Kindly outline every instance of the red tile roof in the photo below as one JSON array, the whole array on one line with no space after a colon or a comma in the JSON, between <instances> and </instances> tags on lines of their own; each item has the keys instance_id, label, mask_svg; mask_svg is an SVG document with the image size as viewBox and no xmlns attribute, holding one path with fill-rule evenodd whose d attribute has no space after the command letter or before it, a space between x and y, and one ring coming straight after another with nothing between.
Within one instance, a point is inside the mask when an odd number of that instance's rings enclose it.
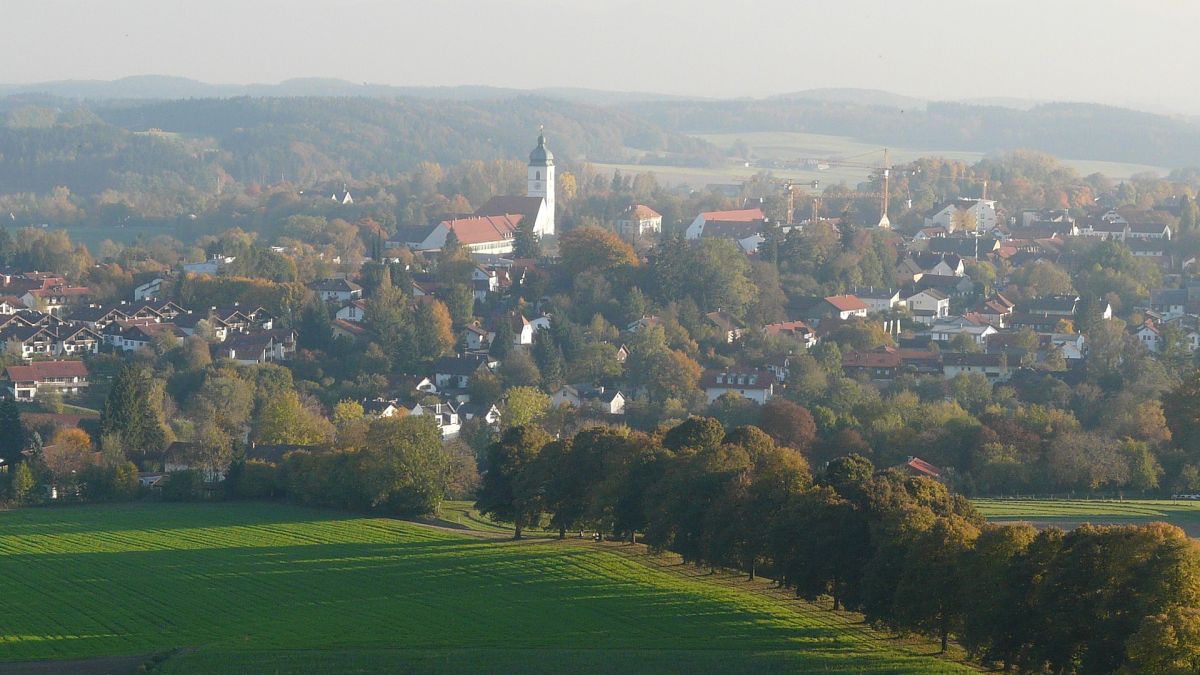
<instances>
[{"instance_id":1,"label":"red tile roof","mask_svg":"<svg viewBox=\"0 0 1200 675\"><path fill-rule=\"evenodd\" d=\"M659 218L662 216L653 209L645 205L637 204L632 206L627 210L626 215L629 215L636 219L642 220L647 219Z\"/></svg>"},{"instance_id":2,"label":"red tile roof","mask_svg":"<svg viewBox=\"0 0 1200 675\"><path fill-rule=\"evenodd\" d=\"M864 302L855 296L851 295L826 296L825 301L840 311L857 311L869 308Z\"/></svg>"},{"instance_id":3,"label":"red tile roof","mask_svg":"<svg viewBox=\"0 0 1200 675\"><path fill-rule=\"evenodd\" d=\"M5 369L5 375L8 380L15 382L41 381L47 378L78 377L86 378L88 374L87 368L83 362L78 360L64 360L62 361L48 361L34 362L25 366L10 366Z\"/></svg>"},{"instance_id":4,"label":"red tile roof","mask_svg":"<svg viewBox=\"0 0 1200 675\"><path fill-rule=\"evenodd\" d=\"M758 208L748 209L721 211L704 212L700 214L706 221L723 221L746 222L765 219L766 216L762 210Z\"/></svg>"},{"instance_id":5,"label":"red tile roof","mask_svg":"<svg viewBox=\"0 0 1200 675\"><path fill-rule=\"evenodd\" d=\"M493 216L480 216L442 221L441 225L446 225L456 236L461 244L468 245L512 239L523 216L518 214L505 214Z\"/></svg>"},{"instance_id":6,"label":"red tile roof","mask_svg":"<svg viewBox=\"0 0 1200 675\"><path fill-rule=\"evenodd\" d=\"M915 471L934 478L940 478L942 471L935 466L917 457L913 456L908 458L905 464L907 466Z\"/></svg>"}]
</instances>

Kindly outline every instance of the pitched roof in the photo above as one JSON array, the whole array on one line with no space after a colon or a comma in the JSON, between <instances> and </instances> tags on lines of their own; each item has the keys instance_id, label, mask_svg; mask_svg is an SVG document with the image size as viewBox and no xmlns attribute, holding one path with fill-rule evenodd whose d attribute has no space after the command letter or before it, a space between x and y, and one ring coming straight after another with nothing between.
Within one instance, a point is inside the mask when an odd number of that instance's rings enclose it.
<instances>
[{"instance_id":1,"label":"pitched roof","mask_svg":"<svg viewBox=\"0 0 1200 675\"><path fill-rule=\"evenodd\" d=\"M453 232L461 244L467 245L499 241L512 238L524 216L519 214L502 214L498 215L479 216L443 221L438 226L444 225Z\"/></svg>"},{"instance_id":2,"label":"pitched roof","mask_svg":"<svg viewBox=\"0 0 1200 675\"><path fill-rule=\"evenodd\" d=\"M453 376L470 376L479 370L486 363L482 359L467 357L456 357L441 357L433 364L433 372L437 374L445 374Z\"/></svg>"},{"instance_id":3,"label":"pitched roof","mask_svg":"<svg viewBox=\"0 0 1200 675\"><path fill-rule=\"evenodd\" d=\"M512 214L520 215L527 221L535 221L543 203L543 197L511 195L494 196L477 209L473 215L478 216L500 216Z\"/></svg>"},{"instance_id":4,"label":"pitched roof","mask_svg":"<svg viewBox=\"0 0 1200 675\"><path fill-rule=\"evenodd\" d=\"M909 456L904 464L913 470L934 478L940 478L941 474L941 470L926 461L914 456Z\"/></svg>"},{"instance_id":5,"label":"pitched roof","mask_svg":"<svg viewBox=\"0 0 1200 675\"><path fill-rule=\"evenodd\" d=\"M704 212L699 215L705 220L706 224L713 221L740 222L747 222L759 220L765 220L766 216L762 210L758 208L746 209L719 211Z\"/></svg>"},{"instance_id":6,"label":"pitched roof","mask_svg":"<svg viewBox=\"0 0 1200 675\"><path fill-rule=\"evenodd\" d=\"M81 360L64 360L62 361L36 361L26 366L10 366L5 369L5 376L11 381L40 381L47 378L76 377L86 378L88 374L86 366Z\"/></svg>"},{"instance_id":7,"label":"pitched roof","mask_svg":"<svg viewBox=\"0 0 1200 675\"><path fill-rule=\"evenodd\" d=\"M773 386L776 382L776 378L768 371L752 368L729 368L722 370L711 370L704 373L702 379L701 386L707 388L767 389Z\"/></svg>"},{"instance_id":8,"label":"pitched roof","mask_svg":"<svg viewBox=\"0 0 1200 675\"><path fill-rule=\"evenodd\" d=\"M657 211L643 204L632 204L623 212L622 217L632 220L643 220L663 217Z\"/></svg>"},{"instance_id":9,"label":"pitched roof","mask_svg":"<svg viewBox=\"0 0 1200 675\"><path fill-rule=\"evenodd\" d=\"M334 278L315 281L309 284L309 288L313 290L325 292L350 292L362 290L360 286L344 278Z\"/></svg>"},{"instance_id":10,"label":"pitched roof","mask_svg":"<svg viewBox=\"0 0 1200 675\"><path fill-rule=\"evenodd\" d=\"M868 309L868 306L861 300L853 295L837 295L824 298L825 301L839 311L858 311Z\"/></svg>"}]
</instances>

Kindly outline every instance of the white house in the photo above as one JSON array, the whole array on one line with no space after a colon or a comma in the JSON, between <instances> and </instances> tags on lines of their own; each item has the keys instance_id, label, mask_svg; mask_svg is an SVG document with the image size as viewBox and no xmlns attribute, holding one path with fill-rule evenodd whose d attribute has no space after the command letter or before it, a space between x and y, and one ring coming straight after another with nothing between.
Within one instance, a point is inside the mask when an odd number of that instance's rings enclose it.
<instances>
[{"instance_id":1,"label":"white house","mask_svg":"<svg viewBox=\"0 0 1200 675\"><path fill-rule=\"evenodd\" d=\"M737 242L744 252L753 253L763 241L762 231L766 223L766 217L762 210L757 208L724 211L704 212L699 214L688 227L685 232L685 239L698 239L703 237L729 239Z\"/></svg>"},{"instance_id":2,"label":"white house","mask_svg":"<svg viewBox=\"0 0 1200 675\"><path fill-rule=\"evenodd\" d=\"M336 319L358 323L363 321L366 307L366 301L360 298L349 301L338 310L335 315Z\"/></svg>"},{"instance_id":3,"label":"white house","mask_svg":"<svg viewBox=\"0 0 1200 675\"><path fill-rule=\"evenodd\" d=\"M638 241L646 237L658 235L662 229L662 216L650 207L640 204L631 204L616 221L617 232L630 241Z\"/></svg>"},{"instance_id":4,"label":"white house","mask_svg":"<svg viewBox=\"0 0 1200 675\"><path fill-rule=\"evenodd\" d=\"M226 265L233 263L237 257L212 254L206 261L199 263L187 263L182 265L182 269L186 273L202 275L216 275Z\"/></svg>"},{"instance_id":5,"label":"white house","mask_svg":"<svg viewBox=\"0 0 1200 675\"><path fill-rule=\"evenodd\" d=\"M926 289L913 294L904 300L915 320L927 324L932 324L938 319L949 316L950 299L947 294L937 289Z\"/></svg>"},{"instance_id":6,"label":"white house","mask_svg":"<svg viewBox=\"0 0 1200 675\"><path fill-rule=\"evenodd\" d=\"M4 369L5 386L8 392L15 400L24 401L34 400L39 392L56 391L65 394L75 394L88 387L89 383L87 368L81 360L62 360L60 361L39 361L23 366L10 366Z\"/></svg>"},{"instance_id":7,"label":"white house","mask_svg":"<svg viewBox=\"0 0 1200 675\"><path fill-rule=\"evenodd\" d=\"M991 381L1006 381L1011 378L1012 371L1004 354L979 354L957 353L943 353L943 374L946 379L950 379L960 374L976 373L985 375Z\"/></svg>"},{"instance_id":8,"label":"white house","mask_svg":"<svg viewBox=\"0 0 1200 675\"><path fill-rule=\"evenodd\" d=\"M930 329L931 340L942 342L948 342L958 335L963 334L969 335L975 343L981 346L986 345L986 338L999 332L991 325L984 323L978 323L962 318L956 319L942 319L934 323Z\"/></svg>"},{"instance_id":9,"label":"white house","mask_svg":"<svg viewBox=\"0 0 1200 675\"><path fill-rule=\"evenodd\" d=\"M998 219L995 200L962 198L937 205L925 219L924 224L926 228L937 226L943 227L949 232L954 232L966 222L973 219L976 231L985 232L990 231L997 227Z\"/></svg>"},{"instance_id":10,"label":"white house","mask_svg":"<svg viewBox=\"0 0 1200 675\"><path fill-rule=\"evenodd\" d=\"M901 305L900 291L886 288L864 287L854 287L851 294L866 304L869 313L886 312Z\"/></svg>"},{"instance_id":11,"label":"white house","mask_svg":"<svg viewBox=\"0 0 1200 675\"><path fill-rule=\"evenodd\" d=\"M737 368L730 368L725 370L706 371L702 379L702 385L705 389L707 401L710 404L726 393L734 393L758 403L763 404L772 399L774 394L775 377L769 372L757 369Z\"/></svg>"},{"instance_id":12,"label":"white house","mask_svg":"<svg viewBox=\"0 0 1200 675\"><path fill-rule=\"evenodd\" d=\"M315 281L308 285L323 301L346 302L362 298L363 290L359 285L343 278L334 278Z\"/></svg>"},{"instance_id":13,"label":"white house","mask_svg":"<svg viewBox=\"0 0 1200 675\"><path fill-rule=\"evenodd\" d=\"M166 281L161 277L156 277L146 282L135 287L133 293L133 301L137 302L157 297L161 294L163 285Z\"/></svg>"}]
</instances>

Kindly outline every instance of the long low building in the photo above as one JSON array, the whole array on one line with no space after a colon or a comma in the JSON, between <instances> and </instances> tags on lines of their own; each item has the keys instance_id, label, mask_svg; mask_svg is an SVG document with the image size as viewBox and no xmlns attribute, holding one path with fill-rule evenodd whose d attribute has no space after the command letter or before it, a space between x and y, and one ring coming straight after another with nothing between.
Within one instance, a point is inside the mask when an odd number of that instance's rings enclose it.
<instances>
[{"instance_id":1,"label":"long low building","mask_svg":"<svg viewBox=\"0 0 1200 675\"><path fill-rule=\"evenodd\" d=\"M27 365L6 367L4 371L4 379L5 389L16 401L32 401L40 394L55 391L65 394L76 394L89 386L88 371L82 360L56 360L54 361L36 361Z\"/></svg>"}]
</instances>

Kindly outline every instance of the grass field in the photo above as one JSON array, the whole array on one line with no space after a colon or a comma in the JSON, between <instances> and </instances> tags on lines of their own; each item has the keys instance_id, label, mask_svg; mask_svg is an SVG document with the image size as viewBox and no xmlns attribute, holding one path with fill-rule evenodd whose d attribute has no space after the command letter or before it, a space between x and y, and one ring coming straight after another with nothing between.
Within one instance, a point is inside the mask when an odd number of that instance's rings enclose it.
<instances>
[{"instance_id":1,"label":"grass field","mask_svg":"<svg viewBox=\"0 0 1200 675\"><path fill-rule=\"evenodd\" d=\"M982 513L991 521L999 522L1027 521L1037 525L1052 525L1068 528L1085 523L1102 524L1141 524L1157 521L1165 521L1181 527L1192 537L1200 537L1200 501L1172 500L1017 500L984 499L974 501Z\"/></svg>"},{"instance_id":2,"label":"grass field","mask_svg":"<svg viewBox=\"0 0 1200 675\"><path fill-rule=\"evenodd\" d=\"M597 672L754 672L911 673L968 672L967 666L933 657L930 643L901 641L865 628L856 618L796 601L764 582L746 582L740 575L709 575L635 546L542 540L514 542L391 520L264 504L145 505L23 509L0 514L0 662L28 661L171 654L155 668L160 672Z\"/></svg>"},{"instance_id":3,"label":"grass field","mask_svg":"<svg viewBox=\"0 0 1200 675\"><path fill-rule=\"evenodd\" d=\"M882 162L882 146L845 136L792 132L746 132L742 133L693 134L722 149L732 148L738 140L744 141L758 158L772 160L793 160L801 158L854 158L855 162L872 164ZM756 167L746 167L730 161L727 166L712 168L695 168L659 165L623 164L596 164L597 168L633 173L653 171L662 181L673 184L686 183L696 187L711 183L735 183L746 179L764 170ZM852 186L867 180L867 169L832 167L825 171L807 170L770 170L777 177L805 181L817 180L825 187L842 183ZM1065 164L1073 167L1082 175L1100 172L1114 179L1125 179L1137 173L1151 171L1164 175L1169 171L1162 167L1130 163L1092 160L1060 159ZM891 163L905 163L922 157L937 156L959 160L972 164L983 158L985 153L966 151L896 146L889 148Z\"/></svg>"}]
</instances>

